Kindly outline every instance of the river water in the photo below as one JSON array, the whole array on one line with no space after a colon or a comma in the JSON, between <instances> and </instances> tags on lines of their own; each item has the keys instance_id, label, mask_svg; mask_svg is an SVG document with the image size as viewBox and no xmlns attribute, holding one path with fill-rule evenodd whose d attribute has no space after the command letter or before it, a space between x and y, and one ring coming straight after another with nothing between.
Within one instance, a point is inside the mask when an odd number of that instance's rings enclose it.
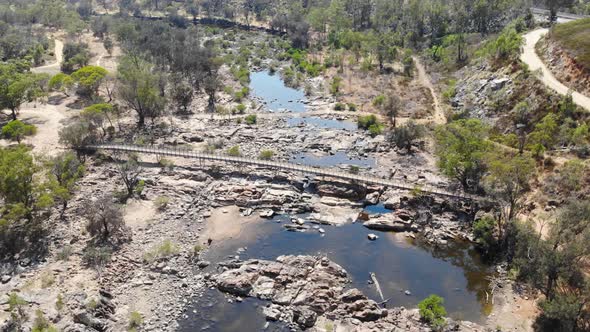
<instances>
[{"instance_id":1,"label":"river water","mask_svg":"<svg viewBox=\"0 0 590 332\"><path fill-rule=\"evenodd\" d=\"M368 230L359 223L355 223L338 226L317 225L305 232L290 232L283 227L283 223L289 223L292 216L282 215L271 220L263 219L247 225L242 233L247 235L213 245L203 258L214 263L207 270L215 273L215 263L237 255L242 259L252 258L273 260L280 255L325 255L348 271L351 281L349 286L357 288L374 300L381 301L373 285L368 283L370 271L375 273L390 307L398 306L415 307L419 301L433 293L443 297L448 314L453 318L481 322L491 310L491 306L485 303L485 292L488 287L487 277L493 273L491 267L485 264L471 244L457 241L442 247L435 247L406 235ZM217 290L208 290L199 298L194 298L185 319L180 322L180 331L259 331L269 324L268 330L286 331L285 326L275 323L267 323L260 309L267 302L255 299L245 299L241 302L228 303L230 299ZM326 129L356 130L356 125L349 122L309 117L298 117L296 113L305 111L303 92L285 86L279 76L260 72L251 74L251 88L256 96L265 100L272 112L287 109L295 113L287 122L290 126L309 125ZM343 151L335 154L322 157L305 154L292 156L292 162L321 166L354 165L362 167L374 167L375 159L351 159ZM374 214L391 212L380 205L365 207L366 212ZM379 240L369 242L368 233L378 234ZM320 226L326 233L319 233Z\"/></svg>"},{"instance_id":2,"label":"river water","mask_svg":"<svg viewBox=\"0 0 590 332\"><path fill-rule=\"evenodd\" d=\"M369 272L375 272L390 307L398 306L415 307L419 301L431 294L436 294L445 298L445 306L450 316L459 319L481 322L492 308L485 304L485 292L488 286L487 277L492 273L491 268L482 261L479 255L471 245L463 242L451 242L445 247L433 247L403 234L371 231L358 222L341 226L320 226L326 232L322 234L316 229L312 228L305 232L292 232L285 229L282 224L290 222L290 216L280 216L270 220L261 220L248 226L242 233L255 235L215 244L203 258L216 263L230 256L239 255L240 259L256 258L273 260L280 255L311 255L322 254L339 264L348 272L352 282L349 286L357 288L374 300L381 301L373 285L369 284ZM252 300L231 304L217 291L210 291L189 312L195 309L194 319L188 319L183 326L184 330L207 328L212 331L241 331L238 324L236 329L232 328L237 320L261 327L266 323L259 307L266 302ZM369 241L366 236L370 233L378 234L379 240ZM375 207L380 211L386 211L381 207ZM213 265L209 271L214 272Z\"/></svg>"}]
</instances>

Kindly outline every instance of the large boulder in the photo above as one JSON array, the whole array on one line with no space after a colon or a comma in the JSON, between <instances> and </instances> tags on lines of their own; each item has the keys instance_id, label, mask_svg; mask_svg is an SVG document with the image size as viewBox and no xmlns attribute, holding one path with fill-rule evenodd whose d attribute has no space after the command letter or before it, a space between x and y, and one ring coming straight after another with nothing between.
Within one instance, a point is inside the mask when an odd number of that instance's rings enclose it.
<instances>
[{"instance_id":1,"label":"large boulder","mask_svg":"<svg viewBox=\"0 0 590 332\"><path fill-rule=\"evenodd\" d=\"M320 196L327 196L350 199L351 200L360 200L365 198L367 193L367 188L361 185L338 182L322 182L317 185L317 191Z\"/></svg>"},{"instance_id":2,"label":"large boulder","mask_svg":"<svg viewBox=\"0 0 590 332\"><path fill-rule=\"evenodd\" d=\"M394 213L390 213L384 214L374 218L371 218L363 223L364 226L368 228L373 230L384 231L401 232L410 231L412 227L413 221L413 216L412 216L404 210L398 210Z\"/></svg>"}]
</instances>

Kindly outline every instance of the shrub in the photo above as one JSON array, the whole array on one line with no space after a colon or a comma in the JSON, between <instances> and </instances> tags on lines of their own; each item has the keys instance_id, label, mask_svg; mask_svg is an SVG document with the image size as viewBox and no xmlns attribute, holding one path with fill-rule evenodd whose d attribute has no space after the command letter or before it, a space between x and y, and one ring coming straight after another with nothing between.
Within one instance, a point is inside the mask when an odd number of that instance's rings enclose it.
<instances>
[{"instance_id":1,"label":"shrub","mask_svg":"<svg viewBox=\"0 0 590 332\"><path fill-rule=\"evenodd\" d=\"M143 180L138 180L138 181L134 189L134 193L138 195L141 195L145 187L145 181Z\"/></svg>"},{"instance_id":2,"label":"shrub","mask_svg":"<svg viewBox=\"0 0 590 332\"><path fill-rule=\"evenodd\" d=\"M421 319L430 324L433 328L437 329L445 325L445 321L446 311L443 305L444 301L442 297L435 295L431 295L423 300L418 304L419 312Z\"/></svg>"},{"instance_id":3,"label":"shrub","mask_svg":"<svg viewBox=\"0 0 590 332\"><path fill-rule=\"evenodd\" d=\"M57 332L58 330L50 324L50 321L44 316L43 312L39 309L37 309L35 313L35 319L34 319L32 328L31 332Z\"/></svg>"},{"instance_id":4,"label":"shrub","mask_svg":"<svg viewBox=\"0 0 590 332\"><path fill-rule=\"evenodd\" d=\"M338 111L342 111L346 109L345 108L346 106L344 104L338 102L338 103L335 104L334 109L334 110Z\"/></svg>"},{"instance_id":5,"label":"shrub","mask_svg":"<svg viewBox=\"0 0 590 332\"><path fill-rule=\"evenodd\" d=\"M162 159L159 159L158 163L161 167L171 169L174 167L174 161L164 158L160 158Z\"/></svg>"},{"instance_id":6,"label":"shrub","mask_svg":"<svg viewBox=\"0 0 590 332\"><path fill-rule=\"evenodd\" d=\"M418 184L414 186L411 191L410 194L412 197L419 198L425 195L426 194L423 189L421 185Z\"/></svg>"},{"instance_id":7,"label":"shrub","mask_svg":"<svg viewBox=\"0 0 590 332\"><path fill-rule=\"evenodd\" d=\"M448 101L450 101L455 97L457 92L456 89L456 80L451 80L450 79L448 88L443 92L443 98Z\"/></svg>"},{"instance_id":8,"label":"shrub","mask_svg":"<svg viewBox=\"0 0 590 332\"><path fill-rule=\"evenodd\" d=\"M55 276L50 272L46 272L41 275L41 288L47 288L52 286L55 282Z\"/></svg>"},{"instance_id":9,"label":"shrub","mask_svg":"<svg viewBox=\"0 0 590 332\"><path fill-rule=\"evenodd\" d=\"M379 122L376 116L371 114L372 115L360 116L358 117L357 122L359 128L367 130L370 126L375 124L379 124Z\"/></svg>"},{"instance_id":10,"label":"shrub","mask_svg":"<svg viewBox=\"0 0 590 332\"><path fill-rule=\"evenodd\" d=\"M260 153L259 158L265 160L271 160L275 153L271 150L262 150Z\"/></svg>"},{"instance_id":11,"label":"shrub","mask_svg":"<svg viewBox=\"0 0 590 332\"><path fill-rule=\"evenodd\" d=\"M495 219L490 216L485 216L480 219L474 222L473 227L473 233L477 244L486 254L491 252L491 249L495 246L496 242L494 235L494 231L496 224Z\"/></svg>"},{"instance_id":12,"label":"shrub","mask_svg":"<svg viewBox=\"0 0 590 332\"><path fill-rule=\"evenodd\" d=\"M136 331L143 323L143 319L142 315L138 312L134 311L130 313L128 328L129 331Z\"/></svg>"},{"instance_id":13,"label":"shrub","mask_svg":"<svg viewBox=\"0 0 590 332\"><path fill-rule=\"evenodd\" d=\"M348 110L351 112L356 112L357 110L357 105L353 103L348 103Z\"/></svg>"},{"instance_id":14,"label":"shrub","mask_svg":"<svg viewBox=\"0 0 590 332\"><path fill-rule=\"evenodd\" d=\"M63 311L63 310L65 306L64 301L63 303L63 298L62 294L58 294L55 304L55 309L59 312Z\"/></svg>"},{"instance_id":15,"label":"shrub","mask_svg":"<svg viewBox=\"0 0 590 332\"><path fill-rule=\"evenodd\" d=\"M335 76L332 81L330 85L330 93L335 96L339 94L341 86L342 78Z\"/></svg>"},{"instance_id":16,"label":"shrub","mask_svg":"<svg viewBox=\"0 0 590 332\"><path fill-rule=\"evenodd\" d=\"M227 153L230 157L231 156L237 157L241 155L239 148L239 146L234 146L229 149L228 149Z\"/></svg>"},{"instance_id":17,"label":"shrub","mask_svg":"<svg viewBox=\"0 0 590 332\"><path fill-rule=\"evenodd\" d=\"M150 263L156 260L169 257L174 255L178 253L178 247L168 239L162 242L161 244L147 252L143 256L143 260L148 263Z\"/></svg>"},{"instance_id":18,"label":"shrub","mask_svg":"<svg viewBox=\"0 0 590 332\"><path fill-rule=\"evenodd\" d=\"M30 136L35 134L37 129L34 125L29 125L24 123L19 120L12 120L2 127L2 135L12 140L17 141L19 144L24 136Z\"/></svg>"},{"instance_id":19,"label":"shrub","mask_svg":"<svg viewBox=\"0 0 590 332\"><path fill-rule=\"evenodd\" d=\"M203 247L199 244L193 246L192 253L193 257L198 257L200 253L203 249Z\"/></svg>"},{"instance_id":20,"label":"shrub","mask_svg":"<svg viewBox=\"0 0 590 332\"><path fill-rule=\"evenodd\" d=\"M379 95L373 99L372 104L375 107L379 107L383 105L385 101L385 95Z\"/></svg>"},{"instance_id":21,"label":"shrub","mask_svg":"<svg viewBox=\"0 0 590 332\"><path fill-rule=\"evenodd\" d=\"M376 136L382 134L383 130L383 126L380 124L371 124L373 125L369 126L368 130L371 136Z\"/></svg>"},{"instance_id":22,"label":"shrub","mask_svg":"<svg viewBox=\"0 0 590 332\"><path fill-rule=\"evenodd\" d=\"M68 261L69 259L69 255L70 257L72 252L72 248L70 245L66 245L58 252L57 256L58 260L64 261Z\"/></svg>"},{"instance_id":23,"label":"shrub","mask_svg":"<svg viewBox=\"0 0 590 332\"><path fill-rule=\"evenodd\" d=\"M93 298L91 298L86 304L86 308L90 311L91 311L97 308L98 306L98 305L97 301Z\"/></svg>"},{"instance_id":24,"label":"shrub","mask_svg":"<svg viewBox=\"0 0 590 332\"><path fill-rule=\"evenodd\" d=\"M400 149L406 149L410 154L411 152L413 143L417 140L423 137L425 131L423 126L411 121L406 124L402 126L394 128L389 134L387 138L389 142L395 146Z\"/></svg>"},{"instance_id":25,"label":"shrub","mask_svg":"<svg viewBox=\"0 0 590 332\"><path fill-rule=\"evenodd\" d=\"M170 198L166 196L160 196L155 199L154 204L157 210L162 211L164 211L167 207L170 201Z\"/></svg>"},{"instance_id":26,"label":"shrub","mask_svg":"<svg viewBox=\"0 0 590 332\"><path fill-rule=\"evenodd\" d=\"M88 265L95 267L99 267L103 266L110 261L111 255L111 250L107 247L96 247L92 246L87 248L84 252L83 257L83 262Z\"/></svg>"},{"instance_id":27,"label":"shrub","mask_svg":"<svg viewBox=\"0 0 590 332\"><path fill-rule=\"evenodd\" d=\"M123 215L120 208L114 202L110 195L105 195L93 201L87 201L83 213L84 217L88 220L86 228L90 235L99 237L103 241L107 239L111 236L115 236L122 232L124 227L124 222Z\"/></svg>"},{"instance_id":28,"label":"shrub","mask_svg":"<svg viewBox=\"0 0 590 332\"><path fill-rule=\"evenodd\" d=\"M486 55L498 61L504 61L516 59L520 52L521 47L523 43L523 39L522 35L518 33L513 25L508 25L497 38L487 43L484 48L480 52L480 54Z\"/></svg>"},{"instance_id":29,"label":"shrub","mask_svg":"<svg viewBox=\"0 0 590 332\"><path fill-rule=\"evenodd\" d=\"M255 114L251 114L245 117L245 122L250 125L253 125L257 123L257 116Z\"/></svg>"},{"instance_id":30,"label":"shrub","mask_svg":"<svg viewBox=\"0 0 590 332\"><path fill-rule=\"evenodd\" d=\"M241 103L237 105L235 109L233 109L232 113L235 114L243 114L245 112L246 108L246 106L242 103Z\"/></svg>"},{"instance_id":31,"label":"shrub","mask_svg":"<svg viewBox=\"0 0 590 332\"><path fill-rule=\"evenodd\" d=\"M358 166L354 165L350 165L350 172L354 174L358 174L360 172L360 168Z\"/></svg>"}]
</instances>

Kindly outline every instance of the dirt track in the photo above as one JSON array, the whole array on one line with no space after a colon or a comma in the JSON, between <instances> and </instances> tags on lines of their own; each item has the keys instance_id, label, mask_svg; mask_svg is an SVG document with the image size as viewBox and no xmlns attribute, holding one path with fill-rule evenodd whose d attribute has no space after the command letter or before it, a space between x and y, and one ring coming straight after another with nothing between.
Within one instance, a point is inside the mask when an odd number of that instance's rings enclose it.
<instances>
[{"instance_id":1,"label":"dirt track","mask_svg":"<svg viewBox=\"0 0 590 332\"><path fill-rule=\"evenodd\" d=\"M521 60L528 65L530 70L533 71L540 70L541 74L539 78L545 85L561 94L566 94L571 90L566 86L557 80L546 65L542 61L540 57L536 54L535 47L536 43L550 30L542 28L530 32L524 36L525 40L524 50L521 56ZM572 96L575 103L586 110L590 111L590 98L577 92L573 91Z\"/></svg>"}]
</instances>

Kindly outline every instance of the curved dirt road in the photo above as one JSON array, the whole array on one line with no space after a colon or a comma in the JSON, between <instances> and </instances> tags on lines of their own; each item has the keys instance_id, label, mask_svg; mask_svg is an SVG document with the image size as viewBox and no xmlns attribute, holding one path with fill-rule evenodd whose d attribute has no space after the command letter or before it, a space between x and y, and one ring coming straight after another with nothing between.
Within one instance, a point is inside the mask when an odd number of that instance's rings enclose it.
<instances>
[{"instance_id":1,"label":"curved dirt road","mask_svg":"<svg viewBox=\"0 0 590 332\"><path fill-rule=\"evenodd\" d=\"M33 68L30 70L36 73L41 73L56 74L60 72L60 65L63 59L63 49L64 45L62 41L58 39L54 39L55 44L54 55L55 53L56 62L43 66Z\"/></svg>"},{"instance_id":2,"label":"curved dirt road","mask_svg":"<svg viewBox=\"0 0 590 332\"><path fill-rule=\"evenodd\" d=\"M535 30L524 35L525 41L524 51L521 55L520 59L529 66L530 71L540 70L542 74L539 78L545 85L561 94L566 94L570 91L572 91L572 96L575 103L586 110L590 111L590 98L577 92L571 90L565 85L558 81L541 59L536 53L535 48L536 43L548 32L548 29L543 28Z\"/></svg>"}]
</instances>

